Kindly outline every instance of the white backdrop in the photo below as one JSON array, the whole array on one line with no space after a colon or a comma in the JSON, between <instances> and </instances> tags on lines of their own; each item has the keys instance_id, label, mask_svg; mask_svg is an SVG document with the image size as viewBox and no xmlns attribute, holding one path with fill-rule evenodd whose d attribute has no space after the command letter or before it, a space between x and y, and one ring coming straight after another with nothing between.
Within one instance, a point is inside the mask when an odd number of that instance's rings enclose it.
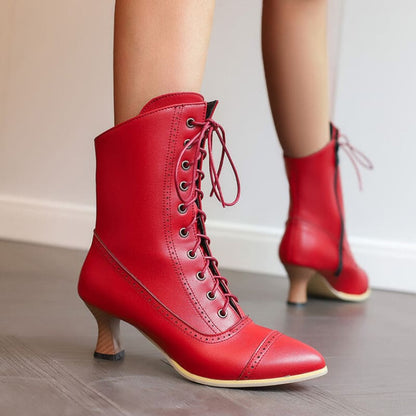
<instances>
[{"instance_id":1,"label":"white backdrop","mask_svg":"<svg viewBox=\"0 0 416 416\"><path fill-rule=\"evenodd\" d=\"M2 0L0 7L0 46L2 50L0 72L0 237L72 247L88 247L94 218L94 171L93 138L112 124L112 25L113 1L100 0L60 2L49 0L30 2L22 0ZM414 45L416 29L412 19L416 14L416 2L409 0L332 0L330 10L330 51L332 76L333 119L349 136L353 143L371 157L375 165L373 173L363 172L364 192L359 192L354 170L345 156L342 163L348 232L358 261L369 270L373 286L416 292L416 283L412 272L416 267L416 194L414 185L416 144L415 137L416 56ZM207 99L220 99L216 118L226 129L230 149L238 168L243 187L242 199L238 206L224 210L212 200L204 202L210 217L209 228L215 253L223 266L268 273L283 273L275 253L286 217L288 198L280 148L277 143L268 104L261 62L260 41L261 0L218 1L203 91Z\"/></svg>"}]
</instances>

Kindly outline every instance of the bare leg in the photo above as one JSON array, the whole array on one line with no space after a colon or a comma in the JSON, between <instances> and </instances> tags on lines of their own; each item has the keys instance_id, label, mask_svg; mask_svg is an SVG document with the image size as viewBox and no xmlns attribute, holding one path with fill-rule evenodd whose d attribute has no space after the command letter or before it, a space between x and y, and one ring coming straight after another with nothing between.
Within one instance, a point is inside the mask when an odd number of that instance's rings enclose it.
<instances>
[{"instance_id":1,"label":"bare leg","mask_svg":"<svg viewBox=\"0 0 416 416\"><path fill-rule=\"evenodd\" d=\"M326 33L327 19L327 0L263 0L262 34L262 47L265 72L270 103L277 133L285 155L295 157L300 157L308 155L322 148L329 140L329 101Z\"/></svg>"},{"instance_id":2,"label":"bare leg","mask_svg":"<svg viewBox=\"0 0 416 416\"><path fill-rule=\"evenodd\" d=\"M201 86L212 23L215 0L182 0L178 1L164 0L116 0L114 38L114 101L115 125L138 114L148 100L160 94L178 91L199 91Z\"/></svg>"}]
</instances>

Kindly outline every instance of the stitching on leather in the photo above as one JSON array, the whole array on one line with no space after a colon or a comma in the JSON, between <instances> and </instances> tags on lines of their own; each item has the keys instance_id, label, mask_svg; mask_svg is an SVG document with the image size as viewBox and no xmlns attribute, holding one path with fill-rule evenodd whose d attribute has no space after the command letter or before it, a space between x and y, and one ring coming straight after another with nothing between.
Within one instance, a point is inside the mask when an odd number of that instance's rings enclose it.
<instances>
[{"instance_id":1,"label":"stitching on leather","mask_svg":"<svg viewBox=\"0 0 416 416\"><path fill-rule=\"evenodd\" d=\"M144 114L140 114L133 118L127 120L109 129L102 133L93 140L96 141L99 139L103 139L111 132L115 131L140 119L151 115L156 114L159 112L169 111L176 108L177 107L183 107L183 104L179 104L168 107L167 107L160 109L156 109L148 112ZM193 103L188 105L199 107L204 105L203 101L200 103Z\"/></svg>"},{"instance_id":2,"label":"stitching on leather","mask_svg":"<svg viewBox=\"0 0 416 416\"><path fill-rule=\"evenodd\" d=\"M170 97L174 97L183 95L183 93L168 93L170 94L166 94L153 99L149 102L142 108L141 112L147 108L148 108L149 104L152 103L152 104L164 99L169 96ZM189 93L191 94L195 94L196 93ZM201 98L202 99L203 99L202 95ZM199 95L201 94L196 94L198 95ZM197 104L199 103L194 103Z\"/></svg>"},{"instance_id":3,"label":"stitching on leather","mask_svg":"<svg viewBox=\"0 0 416 416\"><path fill-rule=\"evenodd\" d=\"M180 118L183 111L183 107L175 108L171 123L169 135L167 143L165 163L164 164L163 196L162 216L163 214L163 232L165 241L175 275L182 275L180 267L180 263L177 254L173 241L171 229L172 228L171 221L171 210L172 200L169 183L172 176L172 163L168 163L174 158L174 153L176 139L178 132L178 127ZM181 278L182 287L185 296L189 303L193 305L190 301L186 289L183 284L183 279Z\"/></svg>"},{"instance_id":4,"label":"stitching on leather","mask_svg":"<svg viewBox=\"0 0 416 416\"><path fill-rule=\"evenodd\" d=\"M109 263L122 277L125 280L142 296L144 302L150 306L166 320L178 328L179 330L193 339L208 344L214 344L223 342L230 339L241 331L246 326L252 322L248 316L244 317L241 321L223 333L213 335L209 334L203 334L193 329L167 308L130 272L122 265L104 244L94 231L93 245L95 245Z\"/></svg>"},{"instance_id":5,"label":"stitching on leather","mask_svg":"<svg viewBox=\"0 0 416 416\"><path fill-rule=\"evenodd\" d=\"M283 334L277 331L271 331L264 339L254 353L243 370L239 378L240 379L245 379L245 380L249 379L250 375L255 372L256 369L264 357L267 352L275 341Z\"/></svg>"}]
</instances>

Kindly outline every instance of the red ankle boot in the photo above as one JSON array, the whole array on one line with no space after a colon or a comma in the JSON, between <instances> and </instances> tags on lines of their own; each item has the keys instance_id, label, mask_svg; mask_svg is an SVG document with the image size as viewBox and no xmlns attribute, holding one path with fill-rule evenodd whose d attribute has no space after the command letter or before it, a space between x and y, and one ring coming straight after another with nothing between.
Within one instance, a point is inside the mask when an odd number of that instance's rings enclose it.
<instances>
[{"instance_id":1,"label":"red ankle boot","mask_svg":"<svg viewBox=\"0 0 416 416\"><path fill-rule=\"evenodd\" d=\"M97 190L97 216L93 242L82 269L78 289L80 295L96 318L99 330L95 357L113 360L123 357L118 335L120 319L133 325L163 351L173 368L184 377L195 382L214 386L233 387L265 386L299 381L321 376L327 372L323 357L312 348L277 331L258 326L244 313L218 269L218 263L211 253L205 229L205 214L202 208L202 162L208 153L210 175L214 193L224 205L233 205L224 201L218 178L226 158L236 173L226 147L223 129L211 118L217 102L206 103L201 95L193 93L177 93L158 97L149 102L139 115L101 134L95 141L97 164L96 178ZM217 169L212 157L212 146L215 139L222 148L222 156Z\"/></svg>"},{"instance_id":2,"label":"red ankle boot","mask_svg":"<svg viewBox=\"0 0 416 416\"><path fill-rule=\"evenodd\" d=\"M331 140L323 149L309 156L299 158L285 157L285 163L290 189L290 205L286 229L279 248L280 258L288 273L290 281L288 303L297 305L307 303L307 294L350 301L364 301L370 294L367 275L356 263L351 252L346 235L338 153L339 147L345 145L351 158L355 154L358 162L368 168L372 168L371 162L348 143L341 143L339 131L331 123Z\"/></svg>"}]
</instances>

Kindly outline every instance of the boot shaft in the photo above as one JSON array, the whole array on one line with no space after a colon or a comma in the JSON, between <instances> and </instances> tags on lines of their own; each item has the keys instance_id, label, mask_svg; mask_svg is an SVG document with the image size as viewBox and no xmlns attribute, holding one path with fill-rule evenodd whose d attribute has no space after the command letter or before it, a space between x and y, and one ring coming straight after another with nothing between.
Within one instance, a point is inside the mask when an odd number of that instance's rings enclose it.
<instances>
[{"instance_id":1,"label":"boot shaft","mask_svg":"<svg viewBox=\"0 0 416 416\"><path fill-rule=\"evenodd\" d=\"M345 256L350 257L350 249L345 235L344 212L338 154L338 131L331 123L331 140L325 147L311 155L299 158L285 157L285 165L289 183L290 199L289 213L285 232L280 245L279 252L282 263L302 265L316 269L322 268L332 275L339 275L342 270Z\"/></svg>"},{"instance_id":2,"label":"boot shaft","mask_svg":"<svg viewBox=\"0 0 416 416\"><path fill-rule=\"evenodd\" d=\"M178 216L177 207L181 204L175 192L174 173L177 159L184 146L184 141L195 133L196 128L187 126L187 119L205 120L206 104L201 97L196 94L189 97L177 97L182 105L175 105L173 97L167 96L164 101L158 100L159 108L152 108L157 104L152 102L142 110L139 116L109 130L96 138L95 143L97 166L96 171L97 207L96 232L104 241L112 241L112 250L130 250L124 255L129 258L137 253L138 245L141 251L164 251L164 241L161 237L166 229L174 226L181 228L195 214L191 206L187 213ZM189 180L194 174L195 165L187 171L181 171L179 180ZM193 160L197 151L195 147L188 151L189 155L188 159ZM199 102L183 105L184 99L199 99Z\"/></svg>"},{"instance_id":3,"label":"boot shaft","mask_svg":"<svg viewBox=\"0 0 416 416\"><path fill-rule=\"evenodd\" d=\"M199 94L168 94L151 101L138 116L107 131L95 139L97 165L96 175L97 193L97 213L95 239L81 274L82 287L87 287L89 282L98 279L90 271L98 269L93 264L102 263L102 252L96 248L101 244L113 256L172 312L186 317L189 325L207 334L220 332L236 324L244 314L236 303L231 307L229 299L234 298L219 278L215 260L206 260L210 255L209 247L203 236L205 232L201 201L195 202L201 178L201 167L204 151L201 147L205 140L203 132L214 106L207 104ZM228 306L224 317L220 315L224 305ZM215 288L215 296L210 292ZM97 286L94 282L89 287ZM187 302L182 301L185 295Z\"/></svg>"},{"instance_id":4,"label":"boot shaft","mask_svg":"<svg viewBox=\"0 0 416 416\"><path fill-rule=\"evenodd\" d=\"M289 185L290 197L289 216L288 214L289 221L294 220L300 220L305 221L327 231L337 239L339 238L340 228L335 225L340 223L341 219L344 215L341 181L338 163L337 146L336 140L332 139L323 149L309 156L301 158L297 158L285 157L285 164ZM321 215L324 211L325 215Z\"/></svg>"}]
</instances>

